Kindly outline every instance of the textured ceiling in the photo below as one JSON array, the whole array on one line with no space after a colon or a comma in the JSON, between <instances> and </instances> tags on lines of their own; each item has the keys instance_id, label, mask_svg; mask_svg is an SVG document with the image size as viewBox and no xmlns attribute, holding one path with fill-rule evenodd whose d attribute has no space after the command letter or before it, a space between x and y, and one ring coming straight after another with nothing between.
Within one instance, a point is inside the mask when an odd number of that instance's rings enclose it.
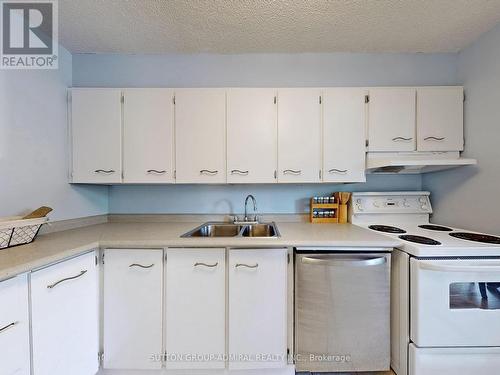
<instances>
[{"instance_id":1,"label":"textured ceiling","mask_svg":"<svg viewBox=\"0 0 500 375\"><path fill-rule=\"evenodd\" d=\"M494 27L500 20L500 0L274 0L183 0L60 0L60 39L62 44L72 52L81 53L193 53L322 52L456 52L475 40L480 34Z\"/></svg>"}]
</instances>

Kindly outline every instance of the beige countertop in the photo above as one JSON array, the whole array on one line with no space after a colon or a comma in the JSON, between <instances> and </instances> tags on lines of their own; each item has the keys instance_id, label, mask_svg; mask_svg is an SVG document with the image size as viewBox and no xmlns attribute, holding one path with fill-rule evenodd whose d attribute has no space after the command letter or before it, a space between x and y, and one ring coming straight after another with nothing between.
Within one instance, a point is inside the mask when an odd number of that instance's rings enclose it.
<instances>
[{"instance_id":1,"label":"beige countertop","mask_svg":"<svg viewBox=\"0 0 500 375\"><path fill-rule=\"evenodd\" d=\"M295 246L348 248L352 247L369 248L392 248L397 246L400 242L389 237L349 224L334 225L322 224L313 224L301 222L276 222L282 237L276 238L247 238L235 237L213 238L180 238L182 234L198 226L202 222L135 222L115 223L114 222L94 225L38 236L33 243L8 249L0 250L0 280L8 278L84 252L99 247L124 248L199 247L238 247L253 248Z\"/></svg>"}]
</instances>

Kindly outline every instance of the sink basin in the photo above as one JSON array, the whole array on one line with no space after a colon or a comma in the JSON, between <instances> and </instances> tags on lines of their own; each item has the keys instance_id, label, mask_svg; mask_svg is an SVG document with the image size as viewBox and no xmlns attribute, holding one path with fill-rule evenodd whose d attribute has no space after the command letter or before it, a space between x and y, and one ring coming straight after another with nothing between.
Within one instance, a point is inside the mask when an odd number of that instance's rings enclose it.
<instances>
[{"instance_id":1,"label":"sink basin","mask_svg":"<svg viewBox=\"0 0 500 375\"><path fill-rule=\"evenodd\" d=\"M196 228L182 235L183 238L204 237L268 237L266 238L275 237L281 237L275 223L241 224L210 222L203 224Z\"/></svg>"},{"instance_id":2,"label":"sink basin","mask_svg":"<svg viewBox=\"0 0 500 375\"><path fill-rule=\"evenodd\" d=\"M243 226L232 224L224 224L206 223L181 236L184 237L236 237L240 232Z\"/></svg>"},{"instance_id":3,"label":"sink basin","mask_svg":"<svg viewBox=\"0 0 500 375\"><path fill-rule=\"evenodd\" d=\"M256 224L245 226L243 230L242 235L245 237L276 237L277 235L277 231L275 226L274 223L269 224L265 223L267 224Z\"/></svg>"}]
</instances>

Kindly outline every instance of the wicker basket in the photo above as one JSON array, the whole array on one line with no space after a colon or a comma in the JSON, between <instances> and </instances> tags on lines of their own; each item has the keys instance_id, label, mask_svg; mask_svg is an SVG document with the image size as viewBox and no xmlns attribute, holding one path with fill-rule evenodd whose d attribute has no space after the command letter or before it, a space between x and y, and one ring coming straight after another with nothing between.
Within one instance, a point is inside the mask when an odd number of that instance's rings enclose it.
<instances>
[{"instance_id":1,"label":"wicker basket","mask_svg":"<svg viewBox=\"0 0 500 375\"><path fill-rule=\"evenodd\" d=\"M11 247L30 243L35 239L42 225L48 221L47 217L32 219L23 219L20 217L10 217L6 218L0 218L0 250Z\"/></svg>"}]
</instances>

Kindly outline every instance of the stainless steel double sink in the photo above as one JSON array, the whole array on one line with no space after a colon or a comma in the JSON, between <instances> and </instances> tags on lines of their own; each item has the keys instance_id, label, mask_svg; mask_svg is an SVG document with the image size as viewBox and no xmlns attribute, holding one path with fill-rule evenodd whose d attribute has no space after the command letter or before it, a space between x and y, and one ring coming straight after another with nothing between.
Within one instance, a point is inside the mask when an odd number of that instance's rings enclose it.
<instances>
[{"instance_id":1,"label":"stainless steel double sink","mask_svg":"<svg viewBox=\"0 0 500 375\"><path fill-rule=\"evenodd\" d=\"M258 237L265 238L280 237L280 234L276 225L274 222L268 223L237 223L213 222L207 222L180 236L186 238L197 237Z\"/></svg>"}]
</instances>

